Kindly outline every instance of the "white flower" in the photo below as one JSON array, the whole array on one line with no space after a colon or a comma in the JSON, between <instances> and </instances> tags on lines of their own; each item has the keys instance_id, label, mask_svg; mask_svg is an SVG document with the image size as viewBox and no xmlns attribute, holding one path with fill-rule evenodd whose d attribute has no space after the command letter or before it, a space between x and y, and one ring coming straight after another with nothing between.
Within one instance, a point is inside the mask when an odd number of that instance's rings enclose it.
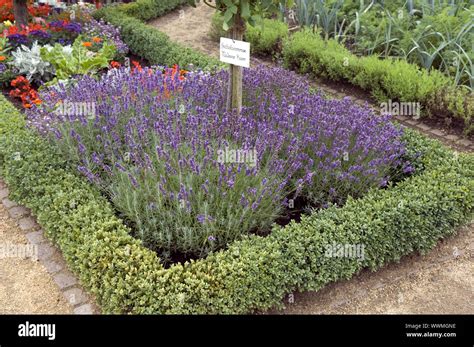
<instances>
[{"instance_id":1,"label":"white flower","mask_svg":"<svg viewBox=\"0 0 474 347\"><path fill-rule=\"evenodd\" d=\"M68 46L63 46L63 53L67 55L71 55L73 51L73 49L71 45L66 45Z\"/></svg>"}]
</instances>

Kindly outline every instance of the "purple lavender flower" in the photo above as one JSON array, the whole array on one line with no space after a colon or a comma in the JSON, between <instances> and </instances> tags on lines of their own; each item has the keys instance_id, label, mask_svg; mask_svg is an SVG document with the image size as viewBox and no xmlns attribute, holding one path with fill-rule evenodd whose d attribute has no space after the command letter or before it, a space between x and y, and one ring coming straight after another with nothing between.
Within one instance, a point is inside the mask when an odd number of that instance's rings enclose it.
<instances>
[{"instance_id":1,"label":"purple lavender flower","mask_svg":"<svg viewBox=\"0 0 474 347\"><path fill-rule=\"evenodd\" d=\"M41 39L46 40L51 38L51 34L43 30L34 30L30 32L29 35L34 37L36 39Z\"/></svg>"},{"instance_id":2,"label":"purple lavender flower","mask_svg":"<svg viewBox=\"0 0 474 347\"><path fill-rule=\"evenodd\" d=\"M21 45L26 45L30 42L29 41L26 35L20 34L12 34L7 37L10 45L14 46L12 47L17 47Z\"/></svg>"},{"instance_id":3,"label":"purple lavender flower","mask_svg":"<svg viewBox=\"0 0 474 347\"><path fill-rule=\"evenodd\" d=\"M82 25L76 22L71 22L67 24L63 26L63 28L68 31L76 34L80 34L82 30Z\"/></svg>"},{"instance_id":4,"label":"purple lavender flower","mask_svg":"<svg viewBox=\"0 0 474 347\"><path fill-rule=\"evenodd\" d=\"M403 169L403 173L405 174L409 174L415 171L413 167L410 165L406 165Z\"/></svg>"}]
</instances>

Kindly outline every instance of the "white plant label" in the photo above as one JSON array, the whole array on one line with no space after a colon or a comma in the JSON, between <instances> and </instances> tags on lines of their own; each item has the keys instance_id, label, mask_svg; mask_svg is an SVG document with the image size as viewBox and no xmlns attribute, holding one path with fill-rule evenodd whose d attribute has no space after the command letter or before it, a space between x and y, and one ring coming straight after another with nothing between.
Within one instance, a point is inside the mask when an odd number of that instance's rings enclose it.
<instances>
[{"instance_id":1,"label":"white plant label","mask_svg":"<svg viewBox=\"0 0 474 347\"><path fill-rule=\"evenodd\" d=\"M221 37L220 40L220 61L234 65L250 68L250 43Z\"/></svg>"}]
</instances>

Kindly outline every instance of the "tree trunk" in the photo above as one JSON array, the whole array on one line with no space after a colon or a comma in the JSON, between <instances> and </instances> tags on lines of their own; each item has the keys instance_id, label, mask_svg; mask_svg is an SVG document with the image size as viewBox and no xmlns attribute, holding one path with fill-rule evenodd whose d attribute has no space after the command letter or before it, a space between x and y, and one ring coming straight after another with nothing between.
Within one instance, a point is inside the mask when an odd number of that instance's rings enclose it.
<instances>
[{"instance_id":1,"label":"tree trunk","mask_svg":"<svg viewBox=\"0 0 474 347\"><path fill-rule=\"evenodd\" d=\"M242 106L242 86L243 68L239 66L231 65L230 67L229 74L230 78L229 83L229 93L231 96L231 108L238 116L241 112ZM242 18L239 15L236 19L232 28L231 37L232 39L242 41L245 28Z\"/></svg>"},{"instance_id":2,"label":"tree trunk","mask_svg":"<svg viewBox=\"0 0 474 347\"><path fill-rule=\"evenodd\" d=\"M27 0L13 0L13 7L16 24L19 27L28 25L28 17Z\"/></svg>"}]
</instances>

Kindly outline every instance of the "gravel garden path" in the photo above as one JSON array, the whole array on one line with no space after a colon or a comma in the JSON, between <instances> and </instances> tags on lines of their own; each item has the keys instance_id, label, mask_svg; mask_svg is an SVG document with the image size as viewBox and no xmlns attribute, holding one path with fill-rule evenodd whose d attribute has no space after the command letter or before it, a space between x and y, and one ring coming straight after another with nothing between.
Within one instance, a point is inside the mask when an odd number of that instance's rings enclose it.
<instances>
[{"instance_id":1,"label":"gravel garden path","mask_svg":"<svg viewBox=\"0 0 474 347\"><path fill-rule=\"evenodd\" d=\"M19 252L23 248L27 253L28 247L32 245L15 221L9 215L6 208L0 198L0 310L0 314L16 314L20 313L29 314L67 314L72 313L72 308L61 294L60 290L50 275L42 264L30 257L21 258L16 256L13 252L9 251L8 257L3 250L7 247L15 247ZM34 256L34 248L29 247L33 251L29 254Z\"/></svg>"},{"instance_id":2,"label":"gravel garden path","mask_svg":"<svg viewBox=\"0 0 474 347\"><path fill-rule=\"evenodd\" d=\"M336 282L316 292L296 293L286 297L284 310L267 312L277 314L403 314L449 314L474 313L474 224L459 229L457 235L441 242L427 256L413 255L405 257L397 264L391 264L375 272L364 271L350 280ZM211 20L214 10L200 2L197 8L185 7L148 23L168 35L172 40L218 58L218 44L210 39ZM473 152L474 144L468 140L405 117L398 117L397 120L406 126L415 128L431 137L439 139L457 150ZM344 87L335 88L317 81L316 85L329 96L338 98L349 96L356 102L361 104L370 101L358 93L351 93L351 88ZM262 60L252 59L255 64Z\"/></svg>"},{"instance_id":3,"label":"gravel garden path","mask_svg":"<svg viewBox=\"0 0 474 347\"><path fill-rule=\"evenodd\" d=\"M6 185L0 178L0 314L90 314L97 313L98 309L91 299L80 287L76 278L68 269L60 251L45 238L41 229L28 209L9 199L9 191Z\"/></svg>"}]
</instances>

